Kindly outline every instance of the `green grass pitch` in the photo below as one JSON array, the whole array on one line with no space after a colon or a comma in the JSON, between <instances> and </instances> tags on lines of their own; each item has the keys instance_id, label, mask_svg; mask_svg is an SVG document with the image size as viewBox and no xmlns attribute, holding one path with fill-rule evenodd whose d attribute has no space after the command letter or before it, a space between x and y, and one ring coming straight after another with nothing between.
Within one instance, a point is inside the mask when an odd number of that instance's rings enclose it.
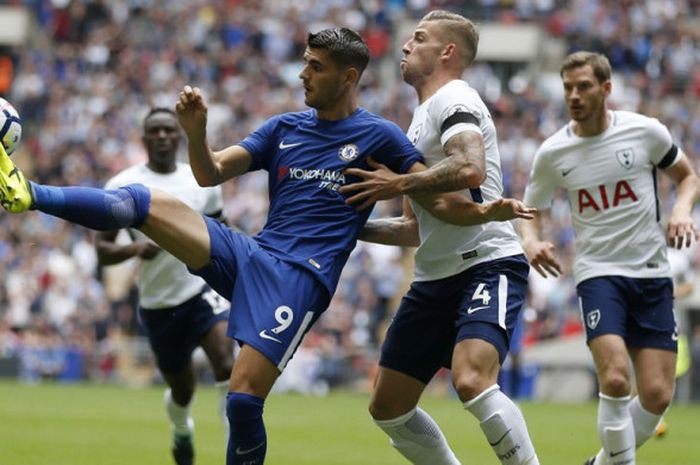
<instances>
[{"instance_id":1,"label":"green grass pitch","mask_svg":"<svg viewBox=\"0 0 700 465\"><path fill-rule=\"evenodd\" d=\"M26 385L5 382L0 384L0 465L173 465L169 453L170 434L162 404L162 388L133 389L125 387L89 385ZM399 465L407 463L388 444L388 440L372 423L366 409L368 395L354 393L334 393L326 397L310 397L274 394L267 400L265 416L269 442L266 464L273 465ZM522 407L542 465L579 465L598 448L595 427L596 404L572 405L522 403ZM667 416L669 430L663 439L652 438L638 453L637 465L691 465L700 463L700 406L676 405ZM464 465L498 465L475 420L463 410L457 400L447 397L426 396L421 405L439 422ZM223 432L216 414L215 392L211 387L200 386L195 403L197 465L223 465L225 445Z\"/></svg>"}]
</instances>

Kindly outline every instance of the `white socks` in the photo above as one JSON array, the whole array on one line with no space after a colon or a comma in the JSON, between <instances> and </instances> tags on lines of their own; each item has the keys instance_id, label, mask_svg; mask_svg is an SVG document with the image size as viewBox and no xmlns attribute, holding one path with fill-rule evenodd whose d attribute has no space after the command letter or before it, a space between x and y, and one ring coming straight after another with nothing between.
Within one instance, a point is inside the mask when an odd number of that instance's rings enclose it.
<instances>
[{"instance_id":1,"label":"white socks","mask_svg":"<svg viewBox=\"0 0 700 465\"><path fill-rule=\"evenodd\" d=\"M632 419L635 435L635 439L636 447L638 448L648 440L655 432L656 428L661 420L663 415L657 415L648 411L642 406L638 396L635 396L630 403L628 408Z\"/></svg>"},{"instance_id":2,"label":"white socks","mask_svg":"<svg viewBox=\"0 0 700 465\"><path fill-rule=\"evenodd\" d=\"M164 399L167 413L172 425L174 434L181 436L187 436L192 434L194 430L194 421L191 415L191 403L185 406L181 406L175 403L172 398L171 391L168 387L165 392Z\"/></svg>"},{"instance_id":3,"label":"white socks","mask_svg":"<svg viewBox=\"0 0 700 465\"><path fill-rule=\"evenodd\" d=\"M464 403L464 407L472 413L480 422L480 426L492 448L503 465L539 465L539 461L529 436L524 418L518 408L500 389L498 385L493 385L471 400Z\"/></svg>"},{"instance_id":4,"label":"white socks","mask_svg":"<svg viewBox=\"0 0 700 465\"><path fill-rule=\"evenodd\" d=\"M595 465L635 465L635 430L628 406L630 400L629 396L616 398L600 393L597 426L603 449L597 454Z\"/></svg>"},{"instance_id":5,"label":"white socks","mask_svg":"<svg viewBox=\"0 0 700 465\"><path fill-rule=\"evenodd\" d=\"M632 400L628 402L627 407L632 424L635 442L635 449L640 447L653 435L658 424L661 420L663 415L657 415L648 411L642 406L638 396L635 396ZM608 459L604 450L602 448L596 456L595 465L607 465L617 463ZM601 393L601 402L603 397Z\"/></svg>"},{"instance_id":6,"label":"white socks","mask_svg":"<svg viewBox=\"0 0 700 465\"><path fill-rule=\"evenodd\" d=\"M461 465L452 451L439 427L431 417L419 407L397 418L389 420L375 420L376 424L391 438L390 442L402 455L415 465Z\"/></svg>"},{"instance_id":7,"label":"white socks","mask_svg":"<svg viewBox=\"0 0 700 465\"><path fill-rule=\"evenodd\" d=\"M229 429L229 424L228 419L226 415L226 401L227 395L229 391L229 380L225 380L223 381L217 381L214 385L219 397L218 407L218 413L224 426L226 440L228 443Z\"/></svg>"}]
</instances>

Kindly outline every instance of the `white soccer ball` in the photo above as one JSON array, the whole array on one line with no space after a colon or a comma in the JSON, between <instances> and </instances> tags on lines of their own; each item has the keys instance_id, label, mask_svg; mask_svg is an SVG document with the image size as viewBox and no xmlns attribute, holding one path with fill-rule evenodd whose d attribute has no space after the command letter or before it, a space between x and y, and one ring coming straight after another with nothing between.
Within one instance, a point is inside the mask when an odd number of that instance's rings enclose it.
<instances>
[{"instance_id":1,"label":"white soccer ball","mask_svg":"<svg viewBox=\"0 0 700 465\"><path fill-rule=\"evenodd\" d=\"M0 139L5 150L8 155L12 155L21 140L22 131L21 120L19 114L12 104L4 99L0 98Z\"/></svg>"}]
</instances>

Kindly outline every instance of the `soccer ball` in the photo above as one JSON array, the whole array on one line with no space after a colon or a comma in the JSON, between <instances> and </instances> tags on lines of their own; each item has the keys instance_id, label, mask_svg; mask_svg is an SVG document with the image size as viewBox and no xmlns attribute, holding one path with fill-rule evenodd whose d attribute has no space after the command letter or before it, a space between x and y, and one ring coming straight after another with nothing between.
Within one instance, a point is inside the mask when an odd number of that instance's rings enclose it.
<instances>
[{"instance_id":1,"label":"soccer ball","mask_svg":"<svg viewBox=\"0 0 700 465\"><path fill-rule=\"evenodd\" d=\"M0 139L5 150L8 155L12 155L16 148L20 143L22 132L21 119L16 109L9 102L4 99L0 98Z\"/></svg>"}]
</instances>

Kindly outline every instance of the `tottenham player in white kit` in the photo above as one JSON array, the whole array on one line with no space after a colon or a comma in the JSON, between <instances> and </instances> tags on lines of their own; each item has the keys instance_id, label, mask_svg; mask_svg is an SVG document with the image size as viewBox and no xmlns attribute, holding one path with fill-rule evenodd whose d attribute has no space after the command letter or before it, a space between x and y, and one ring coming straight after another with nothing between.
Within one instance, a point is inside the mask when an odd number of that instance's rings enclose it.
<instances>
[{"instance_id":1,"label":"tottenham player in white kit","mask_svg":"<svg viewBox=\"0 0 700 465\"><path fill-rule=\"evenodd\" d=\"M451 367L453 384L464 407L477 418L487 440L503 465L539 464L521 411L499 388L496 382L500 366L507 354L511 335L526 295L529 267L513 226L507 222L489 222L468 227L439 221L412 199L402 218L368 221L361 238L369 241L399 245L420 245L415 256L415 278L388 330L382 349L379 372L369 411L378 426L389 435L392 445L412 463L422 465L452 465L460 463L437 424L417 405L426 385L441 367ZM502 197L502 177L494 123L488 110L476 91L460 78L476 55L478 36L475 26L463 16L440 10L425 15L404 47L401 69L404 80L415 88L420 104L416 109L407 135L423 154L431 171L398 176L382 169L369 173L351 172L365 178L365 195L388 197L388 193L405 193L413 197L434 190L434 175L443 171L456 178L465 175L470 177L469 189L463 193L477 204L496 201ZM454 217L448 221L463 224L465 219ZM364 200L361 194L349 200Z\"/></svg>"},{"instance_id":2,"label":"tottenham player in white kit","mask_svg":"<svg viewBox=\"0 0 700 465\"><path fill-rule=\"evenodd\" d=\"M210 360L220 397L220 415L225 418L224 408L229 378L233 363L233 340L226 335L229 307L229 303L210 288L203 279L190 273L182 262L163 250L136 229L128 229L133 242L126 244L117 241L118 231L102 232L97 234L96 247L101 265L120 263L132 257L140 257L139 292L139 318L146 330L160 370L169 387L165 394L166 410L172 425L173 435L172 453L177 465L192 465L194 458L192 434L194 429L191 407L197 378L191 360L192 352L200 345ZM154 108L144 119L144 143L148 152L148 162L127 168L108 181L105 188L112 189L132 183L140 183L172 194L198 212L211 216L221 216L223 200L220 186L203 188L198 185L189 165L176 160L180 132L175 112L164 108Z\"/></svg>"},{"instance_id":3,"label":"tottenham player in white kit","mask_svg":"<svg viewBox=\"0 0 700 465\"><path fill-rule=\"evenodd\" d=\"M671 401L674 392L677 339L673 310L673 289L666 252L666 242L677 248L689 245L698 236L691 212L700 192L699 181L684 153L674 144L668 129L655 119L631 112L608 110L606 101L611 91L611 69L607 58L599 54L584 51L568 55L561 68L565 101L572 120L543 143L536 154L525 195L525 202L539 209L549 208L555 188L560 187L567 191L576 235L574 272L587 341L595 363L600 388L597 426L603 448L585 464L606 465L634 465L637 448L651 436ZM551 243L540 238L540 219L521 225L523 245L533 267L544 276L557 276L563 271ZM667 174L676 184L675 203L667 224L662 225L657 194L657 171ZM638 394L632 399L629 363L631 357Z\"/></svg>"}]
</instances>

